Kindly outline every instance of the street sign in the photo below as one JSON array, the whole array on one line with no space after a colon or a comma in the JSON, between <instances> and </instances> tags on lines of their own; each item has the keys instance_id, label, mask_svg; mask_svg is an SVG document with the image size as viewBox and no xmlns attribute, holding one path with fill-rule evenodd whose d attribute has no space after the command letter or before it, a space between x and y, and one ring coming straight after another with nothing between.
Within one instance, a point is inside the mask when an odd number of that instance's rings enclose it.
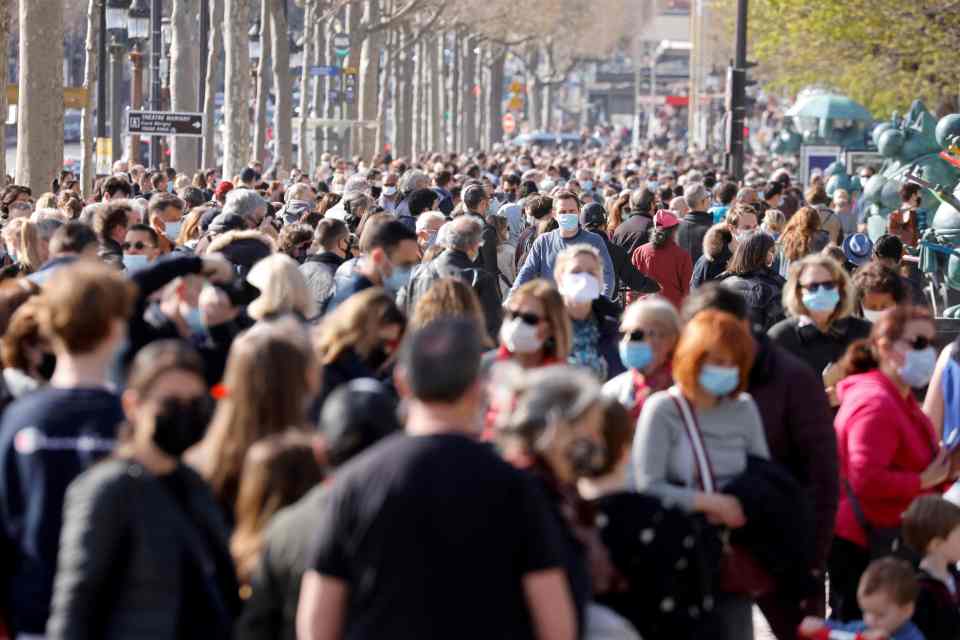
<instances>
[{"instance_id":1,"label":"street sign","mask_svg":"<svg viewBox=\"0 0 960 640\"><path fill-rule=\"evenodd\" d=\"M344 74L348 75L349 76L353 75L354 76L358 74L358 68L353 66L349 66L351 67L345 67L344 70Z\"/></svg>"},{"instance_id":2,"label":"street sign","mask_svg":"<svg viewBox=\"0 0 960 640\"><path fill-rule=\"evenodd\" d=\"M128 115L128 132L132 134L151 135L163 135L201 137L203 133L204 113L180 112L140 111L130 111Z\"/></svg>"},{"instance_id":3,"label":"street sign","mask_svg":"<svg viewBox=\"0 0 960 640\"><path fill-rule=\"evenodd\" d=\"M507 134L513 134L516 129L516 121L512 113L505 113L502 118L502 127L503 131Z\"/></svg>"},{"instance_id":4,"label":"street sign","mask_svg":"<svg viewBox=\"0 0 960 640\"><path fill-rule=\"evenodd\" d=\"M338 67L334 66L311 66L309 69L309 74L313 77L334 77L338 75L340 71Z\"/></svg>"},{"instance_id":5,"label":"street sign","mask_svg":"<svg viewBox=\"0 0 960 640\"><path fill-rule=\"evenodd\" d=\"M514 80L509 87L511 93L518 94L523 90L523 84L518 81L519 80Z\"/></svg>"},{"instance_id":6,"label":"street sign","mask_svg":"<svg viewBox=\"0 0 960 640\"><path fill-rule=\"evenodd\" d=\"M85 107L87 103L88 91L85 87L64 87L64 107L70 109L81 109ZM6 92L8 105L17 104L18 100L18 85L12 84L7 86Z\"/></svg>"},{"instance_id":7,"label":"street sign","mask_svg":"<svg viewBox=\"0 0 960 640\"><path fill-rule=\"evenodd\" d=\"M511 97L508 103L508 109L511 111L521 111L523 108L523 99L519 95L515 95Z\"/></svg>"},{"instance_id":8,"label":"street sign","mask_svg":"<svg viewBox=\"0 0 960 640\"><path fill-rule=\"evenodd\" d=\"M333 44L335 52L337 56L344 57L348 55L350 51L350 36L346 33L336 33L333 38Z\"/></svg>"}]
</instances>

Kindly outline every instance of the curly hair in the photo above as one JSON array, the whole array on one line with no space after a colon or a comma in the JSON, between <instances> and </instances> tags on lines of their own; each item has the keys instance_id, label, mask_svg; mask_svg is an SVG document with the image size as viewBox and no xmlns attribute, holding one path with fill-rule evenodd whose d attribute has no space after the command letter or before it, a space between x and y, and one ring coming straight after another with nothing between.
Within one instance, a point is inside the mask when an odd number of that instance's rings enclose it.
<instances>
[{"instance_id":1,"label":"curly hair","mask_svg":"<svg viewBox=\"0 0 960 640\"><path fill-rule=\"evenodd\" d=\"M781 237L781 245L787 259L791 261L799 260L812 252L813 239L821 227L821 220L819 212L815 208L807 206L800 209L788 222Z\"/></svg>"}]
</instances>

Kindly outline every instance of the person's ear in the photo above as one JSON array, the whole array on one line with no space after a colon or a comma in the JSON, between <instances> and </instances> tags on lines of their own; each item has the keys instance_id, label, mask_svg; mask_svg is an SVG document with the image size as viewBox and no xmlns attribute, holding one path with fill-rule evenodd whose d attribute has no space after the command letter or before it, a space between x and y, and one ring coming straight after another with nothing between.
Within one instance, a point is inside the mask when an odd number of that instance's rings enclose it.
<instances>
[{"instance_id":1,"label":"person's ear","mask_svg":"<svg viewBox=\"0 0 960 640\"><path fill-rule=\"evenodd\" d=\"M395 366L393 376L394 384L400 398L403 399L408 399L412 397L412 392L408 382L406 369L401 366Z\"/></svg>"},{"instance_id":2,"label":"person's ear","mask_svg":"<svg viewBox=\"0 0 960 640\"><path fill-rule=\"evenodd\" d=\"M121 404L128 423L135 424L140 407L140 398L138 392L128 389L121 395Z\"/></svg>"}]
</instances>

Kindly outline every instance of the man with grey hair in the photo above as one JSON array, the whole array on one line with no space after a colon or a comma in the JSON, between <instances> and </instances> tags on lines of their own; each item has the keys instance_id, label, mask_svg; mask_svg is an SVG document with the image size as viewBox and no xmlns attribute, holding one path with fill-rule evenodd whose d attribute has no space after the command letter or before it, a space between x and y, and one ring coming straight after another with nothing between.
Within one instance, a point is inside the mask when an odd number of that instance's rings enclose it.
<instances>
[{"instance_id":1,"label":"man with grey hair","mask_svg":"<svg viewBox=\"0 0 960 640\"><path fill-rule=\"evenodd\" d=\"M337 219L346 222L348 215L345 205L346 201L352 201L357 194L370 195L370 184L363 175L355 174L346 181L343 191L341 200L327 211L324 217Z\"/></svg>"},{"instance_id":2,"label":"man with grey hair","mask_svg":"<svg viewBox=\"0 0 960 640\"><path fill-rule=\"evenodd\" d=\"M415 226L418 239L418 244L423 253L430 247L436 244L438 235L440 228L447 222L445 217L440 211L426 211L417 217Z\"/></svg>"},{"instance_id":3,"label":"man with grey hair","mask_svg":"<svg viewBox=\"0 0 960 640\"><path fill-rule=\"evenodd\" d=\"M497 281L484 269L476 267L475 262L479 253L482 236L482 225L472 216L461 216L443 226L446 250L430 262L420 265L414 272L409 283L398 295L398 303L409 318L418 301L429 289L434 282L442 278L458 278L469 284L477 294L484 313L486 328L492 339L497 339L501 321L501 296Z\"/></svg>"},{"instance_id":4,"label":"man with grey hair","mask_svg":"<svg viewBox=\"0 0 960 640\"><path fill-rule=\"evenodd\" d=\"M684 189L684 197L690 210L680 219L675 238L678 245L689 253L694 263L703 255L703 239L713 222L713 216L707 211L710 205L710 193L701 182L689 182Z\"/></svg>"},{"instance_id":5,"label":"man with grey hair","mask_svg":"<svg viewBox=\"0 0 960 640\"><path fill-rule=\"evenodd\" d=\"M230 191L227 195L223 210L223 214L235 214L245 219L249 227L254 229L260 226L267 212L268 203L255 191L251 189L237 188Z\"/></svg>"}]
</instances>

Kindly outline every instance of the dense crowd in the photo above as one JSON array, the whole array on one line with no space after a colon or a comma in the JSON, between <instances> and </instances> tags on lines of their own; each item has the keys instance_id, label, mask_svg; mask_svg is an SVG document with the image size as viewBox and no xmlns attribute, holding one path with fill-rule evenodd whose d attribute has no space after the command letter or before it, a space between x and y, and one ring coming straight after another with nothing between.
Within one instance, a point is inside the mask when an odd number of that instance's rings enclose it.
<instances>
[{"instance_id":1,"label":"dense crowd","mask_svg":"<svg viewBox=\"0 0 960 640\"><path fill-rule=\"evenodd\" d=\"M0 621L11 638L590 638L752 638L755 604L780 640L850 632L864 638L951 640L960 637L960 491L950 487L960 474L960 352L938 336L916 263L919 187L906 185L886 233L868 235L859 200L818 175L799 187L790 167L756 159L739 181L700 156L661 151L500 148L489 153L365 161L324 155L317 172L269 180L256 163L223 180L214 169L188 176L118 163L85 200L73 175L64 171L43 195L13 184L0 194L2 257L0 273Z\"/></svg>"}]
</instances>

